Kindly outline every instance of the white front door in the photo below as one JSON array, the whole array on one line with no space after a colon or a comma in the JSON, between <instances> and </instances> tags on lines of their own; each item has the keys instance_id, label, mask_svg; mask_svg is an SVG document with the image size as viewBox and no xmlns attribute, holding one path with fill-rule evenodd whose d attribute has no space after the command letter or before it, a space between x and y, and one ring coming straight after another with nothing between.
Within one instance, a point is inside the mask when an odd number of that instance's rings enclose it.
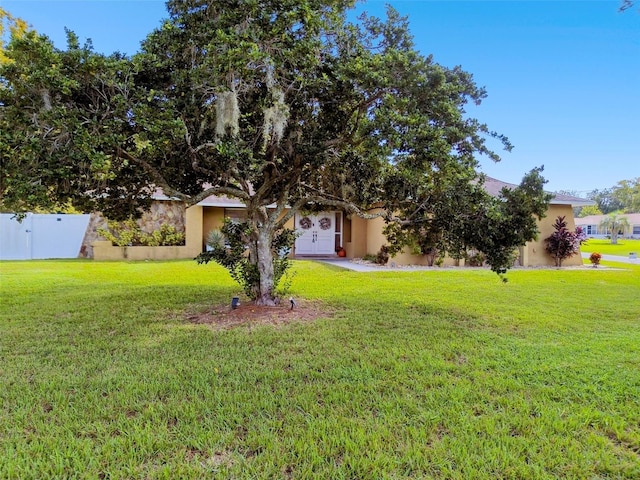
<instances>
[{"instance_id":1,"label":"white front door","mask_svg":"<svg viewBox=\"0 0 640 480\"><path fill-rule=\"evenodd\" d=\"M295 253L301 255L323 255L335 253L336 217L335 213L331 212L323 212L315 215L303 215L297 214L295 218L295 229L300 236L296 239L295 246Z\"/></svg>"}]
</instances>

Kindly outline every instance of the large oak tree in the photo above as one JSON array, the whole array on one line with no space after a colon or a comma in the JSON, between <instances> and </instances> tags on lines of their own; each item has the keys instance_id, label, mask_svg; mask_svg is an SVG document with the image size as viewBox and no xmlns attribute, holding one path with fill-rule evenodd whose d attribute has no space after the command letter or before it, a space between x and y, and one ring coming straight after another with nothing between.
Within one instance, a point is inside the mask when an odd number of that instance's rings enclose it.
<instances>
[{"instance_id":1,"label":"large oak tree","mask_svg":"<svg viewBox=\"0 0 640 480\"><path fill-rule=\"evenodd\" d=\"M12 41L5 54L13 60L0 69L0 152L3 170L0 179L0 201L5 209L24 211L37 206L54 206L69 202L83 210L99 209L112 218L124 218L147 207L156 188L191 205L212 194L232 196L246 204L248 224L244 230L256 276L252 295L259 304L273 303L275 241L288 220L298 211L334 208L353 215L366 215L367 207L383 204L387 221L406 229L413 225L433 224L437 235L448 239L438 245L456 251L466 248L510 250L535 236L535 229L513 227L511 236L502 236L501 220L541 215L546 201L538 171L532 173L514 195L529 199L512 212L505 201L482 194L477 170L479 154L499 160L484 141L493 136L508 149L510 143L464 112L467 102L479 104L486 94L461 67L447 68L416 51L405 20L390 8L386 20L363 17L353 24L346 20L351 0L172 0L167 3L169 18L143 42L141 51L133 57L99 55L69 32L67 50L56 49L47 38L32 32ZM508 267L508 257L496 255L491 266L500 272ZM457 224L454 218L469 206L467 221ZM407 243L408 236L398 235L398 241Z\"/></svg>"}]
</instances>

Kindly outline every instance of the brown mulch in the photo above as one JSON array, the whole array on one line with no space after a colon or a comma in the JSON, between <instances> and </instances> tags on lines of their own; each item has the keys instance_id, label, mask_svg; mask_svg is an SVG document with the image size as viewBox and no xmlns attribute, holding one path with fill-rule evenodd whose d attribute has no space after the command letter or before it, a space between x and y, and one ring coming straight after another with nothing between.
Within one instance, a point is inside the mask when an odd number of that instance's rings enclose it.
<instances>
[{"instance_id":1,"label":"brown mulch","mask_svg":"<svg viewBox=\"0 0 640 480\"><path fill-rule=\"evenodd\" d=\"M184 317L190 322L196 324L206 324L217 330L222 330L245 326L271 325L276 326L284 325L294 322L302 322L313 321L320 318L332 318L335 312L320 303L306 300L296 300L296 304L292 310L289 301L277 306L258 306L246 300L234 310L229 304L213 307L202 312L188 313Z\"/></svg>"}]
</instances>

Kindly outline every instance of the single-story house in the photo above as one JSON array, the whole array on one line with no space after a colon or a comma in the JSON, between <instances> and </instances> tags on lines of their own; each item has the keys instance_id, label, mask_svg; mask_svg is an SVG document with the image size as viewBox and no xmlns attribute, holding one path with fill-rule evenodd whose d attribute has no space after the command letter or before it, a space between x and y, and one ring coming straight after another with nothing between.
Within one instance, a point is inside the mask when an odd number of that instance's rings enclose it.
<instances>
[{"instance_id":1,"label":"single-story house","mask_svg":"<svg viewBox=\"0 0 640 480\"><path fill-rule=\"evenodd\" d=\"M369 254L376 254L387 241L383 233L384 222L382 218L367 219L346 215L339 211L328 211L309 215L298 214L290 220L287 226L298 230L301 234L296 241L293 254L298 257L335 256L337 248L342 247L346 250L346 258L359 258ZM183 225L186 238L185 245L178 247L127 247L127 259L140 259L193 258L204 250L208 233L221 226L225 218L242 220L247 216L244 206L240 201L225 197L211 196L184 211L184 218L176 219L176 210L180 204L158 194L156 211L144 216L142 221L148 224L169 223ZM539 238L521 247L517 263L522 266L553 266L554 261L545 251L544 239L553 233L553 224L558 216L565 216L569 229L575 229L572 207L592 205L593 201L556 193L550 203L547 216L538 222ZM94 259L113 259L122 258L122 248L111 246L110 242L92 241ZM427 264L427 258L404 252L391 259L397 265L408 265ZM488 177L484 186L490 194L497 195L503 187L512 188L516 186ZM579 265L583 262L579 255L565 261L565 265ZM454 259L445 259L445 265L454 265ZM171 218L163 218L169 215L162 212L170 212ZM95 239L95 233L88 236Z\"/></svg>"},{"instance_id":2,"label":"single-story house","mask_svg":"<svg viewBox=\"0 0 640 480\"><path fill-rule=\"evenodd\" d=\"M600 227L600 223L609 215L591 215L575 219L576 226L580 226L584 230L588 237L600 239L609 237L609 233ZM625 217L630 225L630 229L621 236L625 238L640 238L640 213L632 213L628 214L619 214L618 217Z\"/></svg>"}]
</instances>

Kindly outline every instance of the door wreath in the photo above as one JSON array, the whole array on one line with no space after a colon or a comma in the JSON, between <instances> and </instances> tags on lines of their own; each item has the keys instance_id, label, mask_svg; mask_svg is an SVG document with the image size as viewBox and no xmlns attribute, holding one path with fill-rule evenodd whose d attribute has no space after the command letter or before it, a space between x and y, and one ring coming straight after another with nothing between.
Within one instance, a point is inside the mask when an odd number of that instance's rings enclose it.
<instances>
[{"instance_id":1,"label":"door wreath","mask_svg":"<svg viewBox=\"0 0 640 480\"><path fill-rule=\"evenodd\" d=\"M323 230L329 230L331 227L331 219L327 217L323 217L319 222L320 228Z\"/></svg>"},{"instance_id":2,"label":"door wreath","mask_svg":"<svg viewBox=\"0 0 640 480\"><path fill-rule=\"evenodd\" d=\"M299 223L300 227L305 230L310 229L312 225L312 223L309 217L305 217L301 219L300 218Z\"/></svg>"}]
</instances>

